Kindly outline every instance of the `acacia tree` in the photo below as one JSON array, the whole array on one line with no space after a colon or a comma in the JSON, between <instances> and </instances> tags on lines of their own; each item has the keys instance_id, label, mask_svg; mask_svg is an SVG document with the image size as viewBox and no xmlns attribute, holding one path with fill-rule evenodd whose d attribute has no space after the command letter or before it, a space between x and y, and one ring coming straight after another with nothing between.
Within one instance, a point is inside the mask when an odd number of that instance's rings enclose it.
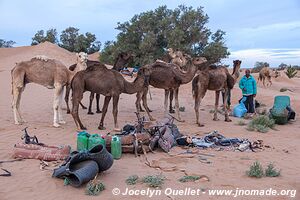
<instances>
[{"instance_id":1,"label":"acacia tree","mask_svg":"<svg viewBox=\"0 0 300 200\"><path fill-rule=\"evenodd\" d=\"M61 41L59 45L64 48L72 52L79 52L83 51L90 54L96 52L100 50L101 45L100 41L96 41L96 36L93 34L88 32L84 34L80 34L78 28L70 27L66 29L65 29L60 36L60 41Z\"/></svg>"},{"instance_id":2,"label":"acacia tree","mask_svg":"<svg viewBox=\"0 0 300 200\"><path fill-rule=\"evenodd\" d=\"M101 60L108 63L112 64L115 56L122 51L129 51L135 54L135 62L143 65L153 61L158 58L162 57L167 48L179 49L193 56L203 55L208 56L210 63L218 62L229 55L227 47L225 46L224 39L225 32L220 30L212 34L210 30L206 27L209 18L203 11L203 6L195 9L181 5L173 10L169 9L165 6L161 6L153 11L149 11L134 15L131 20L123 23L118 23L117 28L115 28L121 32L117 35L117 42L107 42L102 52Z\"/></svg>"},{"instance_id":3,"label":"acacia tree","mask_svg":"<svg viewBox=\"0 0 300 200\"><path fill-rule=\"evenodd\" d=\"M36 45L38 44L46 41L56 44L58 43L57 34L57 30L55 29L50 29L45 32L46 31L42 30L37 31L37 32L32 39L32 41L31 45Z\"/></svg>"},{"instance_id":4,"label":"acacia tree","mask_svg":"<svg viewBox=\"0 0 300 200\"><path fill-rule=\"evenodd\" d=\"M256 62L254 68L250 71L253 73L261 72L260 71L261 69L265 67L269 67L269 63L265 62Z\"/></svg>"},{"instance_id":5,"label":"acacia tree","mask_svg":"<svg viewBox=\"0 0 300 200\"><path fill-rule=\"evenodd\" d=\"M2 39L0 39L0 48L9 48L13 47L13 45L17 42L15 42L11 40L7 41Z\"/></svg>"}]
</instances>

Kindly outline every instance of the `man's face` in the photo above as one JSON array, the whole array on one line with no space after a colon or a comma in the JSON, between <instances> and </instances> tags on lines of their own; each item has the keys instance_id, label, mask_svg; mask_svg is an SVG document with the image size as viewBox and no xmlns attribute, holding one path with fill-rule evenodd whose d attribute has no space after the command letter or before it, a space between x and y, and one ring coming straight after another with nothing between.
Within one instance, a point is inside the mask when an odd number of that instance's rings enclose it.
<instances>
[{"instance_id":1,"label":"man's face","mask_svg":"<svg viewBox=\"0 0 300 200\"><path fill-rule=\"evenodd\" d=\"M245 72L246 77L248 78L250 75L250 70L247 69Z\"/></svg>"}]
</instances>

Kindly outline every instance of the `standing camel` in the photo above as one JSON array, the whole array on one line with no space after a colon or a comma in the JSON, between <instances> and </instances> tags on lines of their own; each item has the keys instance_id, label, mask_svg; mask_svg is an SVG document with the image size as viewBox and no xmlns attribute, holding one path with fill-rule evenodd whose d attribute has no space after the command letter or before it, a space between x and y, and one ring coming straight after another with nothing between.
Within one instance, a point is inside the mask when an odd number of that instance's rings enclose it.
<instances>
[{"instance_id":1,"label":"standing camel","mask_svg":"<svg viewBox=\"0 0 300 200\"><path fill-rule=\"evenodd\" d=\"M69 71L66 66L59 61L53 59L49 59L45 56L37 56L28 61L24 61L16 64L16 66L11 70L12 82L12 90L13 100L12 104L14 116L15 124L21 124L25 122L21 115L20 109L20 105L21 95L25 88L26 84L31 83L35 83L46 87L50 89L55 89L54 95L53 110L54 110L53 125L54 127L58 127L65 122L62 115L61 108L61 102L62 104L64 86L67 86L70 82L75 74L79 71L86 69L86 64L78 65L73 72ZM83 62L87 58L87 54L82 52L77 55L77 59Z\"/></svg>"},{"instance_id":2,"label":"standing camel","mask_svg":"<svg viewBox=\"0 0 300 200\"><path fill-rule=\"evenodd\" d=\"M105 96L104 104L102 110L102 114L100 123L97 129L104 130L104 120L110 100L113 98L113 106L114 128L115 131L120 131L117 119L119 97L121 93L132 94L141 91L144 87L148 86L148 81L150 73L150 70L147 66L140 68L140 69L136 78L133 82L129 82L125 80L123 76L118 72L116 70L108 69L105 67L94 67L84 71L77 73L74 77L71 85L72 91L72 100L73 104L72 113L77 129L86 129L81 122L78 113L79 102L80 102L82 98L85 91L89 91L97 94L101 94Z\"/></svg>"},{"instance_id":3,"label":"standing camel","mask_svg":"<svg viewBox=\"0 0 300 200\"><path fill-rule=\"evenodd\" d=\"M264 88L266 86L265 83L265 79L267 79L269 83L269 86L273 85L272 84L271 78L273 77L276 78L279 76L279 72L277 70L273 71L270 69L268 68L270 67L264 67L260 70L259 74L258 81L262 81L263 83ZM267 85L268 87L268 84Z\"/></svg>"},{"instance_id":4,"label":"standing camel","mask_svg":"<svg viewBox=\"0 0 300 200\"><path fill-rule=\"evenodd\" d=\"M196 115L196 123L200 126L205 126L200 123L199 116L199 110L200 104L205 95L207 90L211 90L215 91L215 107L214 116L213 120L218 120L217 116L217 112L219 100L219 96L221 91L225 91L224 98L224 102L227 102L228 94L229 90L232 89L237 80L239 76L239 72L241 61L235 59L233 67L233 72L231 76L227 68L222 66L218 67L212 67L206 70L202 71L196 76L192 82L192 88L193 96L195 100L195 105L194 107ZM225 106L225 121L230 122L231 120L229 119L227 106Z\"/></svg>"},{"instance_id":5,"label":"standing camel","mask_svg":"<svg viewBox=\"0 0 300 200\"><path fill-rule=\"evenodd\" d=\"M87 69L94 67L105 67L106 69L105 65L101 65L99 61L87 60L86 61ZM65 101L67 106L67 112L68 114L70 113L69 102L68 104L69 100L70 86L70 84L67 88L65 97ZM92 111L92 104L94 97L95 93L90 92L90 99L88 111L87 115L88 114L93 115L94 113ZM100 107L99 106L100 98L100 94L96 94L96 113L101 113ZM70 71L74 71L76 69L77 65L77 63L72 65L69 68ZM81 105L83 109L88 109L83 105L80 101L80 105Z\"/></svg>"},{"instance_id":6,"label":"standing camel","mask_svg":"<svg viewBox=\"0 0 300 200\"><path fill-rule=\"evenodd\" d=\"M188 83L192 80L199 66L200 66L207 61L204 57L194 58L189 57L187 61L187 71L183 72L178 66L174 64L170 64L163 62L156 62L150 65L151 73L149 79L149 84L156 88L160 88L165 90L164 107L164 111L166 115L168 112L168 99L170 91L173 90L175 91L175 104L176 112L178 120L182 121L179 112L179 102L178 97L179 89L180 85ZM140 109L140 101L143 100L143 105L151 121L155 120L150 114L149 109L147 104L147 100L146 95L149 87L145 87L143 91L137 93L136 107L138 112Z\"/></svg>"}]
</instances>

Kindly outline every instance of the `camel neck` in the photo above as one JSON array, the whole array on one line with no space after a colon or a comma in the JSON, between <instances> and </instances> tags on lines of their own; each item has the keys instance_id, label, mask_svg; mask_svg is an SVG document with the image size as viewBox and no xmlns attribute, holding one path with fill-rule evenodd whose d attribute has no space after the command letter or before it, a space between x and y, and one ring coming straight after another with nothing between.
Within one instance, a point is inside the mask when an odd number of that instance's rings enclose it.
<instances>
[{"instance_id":1,"label":"camel neck","mask_svg":"<svg viewBox=\"0 0 300 200\"><path fill-rule=\"evenodd\" d=\"M131 82L124 80L125 81L124 86L124 93L131 94L137 93L138 92L142 90L144 86L145 81L144 81L145 79L143 75L139 75L138 73L138 75L134 81L132 82Z\"/></svg>"}]
</instances>

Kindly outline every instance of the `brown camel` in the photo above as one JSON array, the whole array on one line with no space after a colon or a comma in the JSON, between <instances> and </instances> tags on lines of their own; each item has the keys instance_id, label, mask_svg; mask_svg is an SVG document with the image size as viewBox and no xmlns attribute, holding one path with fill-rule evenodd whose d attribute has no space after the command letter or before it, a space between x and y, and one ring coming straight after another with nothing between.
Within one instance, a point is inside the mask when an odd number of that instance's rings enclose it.
<instances>
[{"instance_id":1,"label":"brown camel","mask_svg":"<svg viewBox=\"0 0 300 200\"><path fill-rule=\"evenodd\" d=\"M12 104L14 115L15 124L21 124L25 122L21 115L20 110L20 105L21 95L25 88L25 85L29 83L34 83L45 86L50 89L55 89L53 107L54 113L53 126L58 127L65 122L62 115L61 108L61 102L62 102L64 86L67 86L70 82L72 78L78 71L87 69L85 64L79 64L73 72L69 71L65 65L58 61L53 59L50 59L45 56L37 56L28 61L24 61L16 64L16 66L12 69L11 73L12 79L12 88L13 100ZM76 54L77 58L80 63L85 63L85 59L87 58L87 54L83 53Z\"/></svg>"},{"instance_id":2,"label":"brown camel","mask_svg":"<svg viewBox=\"0 0 300 200\"><path fill-rule=\"evenodd\" d=\"M228 94L229 90L232 89L239 76L239 72L241 61L235 59L234 63L232 76L229 72L227 68L222 66L212 66L208 69L200 72L194 79L192 83L192 88L193 96L195 100L195 107L194 107L196 115L196 123L200 126L205 126L200 123L199 116L199 110L200 104L205 95L207 90L211 90L215 91L215 105L214 120L218 120L217 116L217 112L220 92L223 91L225 92L224 97L224 102L227 102ZM230 122L231 120L229 119L227 106L225 106L225 121Z\"/></svg>"},{"instance_id":3,"label":"brown camel","mask_svg":"<svg viewBox=\"0 0 300 200\"><path fill-rule=\"evenodd\" d=\"M171 63L171 64L159 61L154 63L149 66L151 68L151 72L149 80L149 84L156 88L160 88L165 90L164 109L166 115L168 112L167 108L168 104L168 97L171 90L175 90L175 104L176 112L178 120L183 121L180 117L179 110L179 103L178 98L179 88L181 84L185 84L190 82L193 78L199 66L200 66L207 61L204 57L194 58L188 57L187 65L188 71L184 72L176 65ZM139 110L141 98L143 101L143 105L151 121L155 119L150 115L149 108L148 108L146 95L149 87L145 87L143 91L142 91L137 94L136 107L138 112Z\"/></svg>"},{"instance_id":4,"label":"brown camel","mask_svg":"<svg viewBox=\"0 0 300 200\"><path fill-rule=\"evenodd\" d=\"M162 57L161 61L168 63L172 63L179 66L180 68L181 69L186 71L187 69L186 67L188 55L186 54L184 54L180 51L177 49L175 52L172 48L168 48L170 49L167 49L167 54L166 54ZM169 113L175 113L175 111L173 108L172 103L174 95L174 90L170 90L169 99ZM140 104L141 113L142 112L144 112ZM153 111L148 108L150 113L151 112ZM159 61L161 60L156 60Z\"/></svg>"},{"instance_id":5,"label":"brown camel","mask_svg":"<svg viewBox=\"0 0 300 200\"><path fill-rule=\"evenodd\" d=\"M269 84L269 85L267 83L267 86L270 86L272 85L272 81L271 79L272 77L277 78L279 76L279 72L277 70L273 71L275 70L272 71L269 67L264 67L260 70L259 74L258 81L262 81L263 83L264 88L266 86L265 83L265 79L267 79Z\"/></svg>"},{"instance_id":6,"label":"brown camel","mask_svg":"<svg viewBox=\"0 0 300 200\"><path fill-rule=\"evenodd\" d=\"M133 57L130 53L120 52L122 53L119 53L116 59L112 69L117 70L115 71L120 71L132 61Z\"/></svg>"},{"instance_id":7,"label":"brown camel","mask_svg":"<svg viewBox=\"0 0 300 200\"><path fill-rule=\"evenodd\" d=\"M150 68L146 66L140 69L136 78L133 82L129 82L125 80L123 76L118 72L116 70L108 69L105 67L94 67L84 71L77 73L74 77L71 85L72 91L72 100L73 104L72 113L75 123L78 129L86 129L81 122L78 113L78 107L81 100L85 91L89 91L97 94L101 94L105 96L104 104L102 110L102 114L100 123L98 128L101 130L104 129L104 120L110 100L113 98L113 105L114 127L114 131L120 131L117 120L118 108L119 97L121 93L133 94L141 91L144 87L148 86L148 81L150 73Z\"/></svg>"},{"instance_id":8,"label":"brown camel","mask_svg":"<svg viewBox=\"0 0 300 200\"><path fill-rule=\"evenodd\" d=\"M105 67L106 69L105 65L100 64L100 62L98 61L88 60L86 61L87 69L94 67ZM69 100L70 86L69 84L66 91L65 100L67 107L67 112L68 114L70 113L69 102L68 104ZM87 114L89 114L93 115L94 113L92 111L92 104L94 97L95 93L90 92L90 100L88 112ZM100 98L100 94L96 94L96 105L97 109L96 113L101 113L101 111L99 105ZM77 67L77 63L72 65L69 68L70 71L74 71L76 68ZM80 104L83 109L88 109L83 105L80 101Z\"/></svg>"}]
</instances>

